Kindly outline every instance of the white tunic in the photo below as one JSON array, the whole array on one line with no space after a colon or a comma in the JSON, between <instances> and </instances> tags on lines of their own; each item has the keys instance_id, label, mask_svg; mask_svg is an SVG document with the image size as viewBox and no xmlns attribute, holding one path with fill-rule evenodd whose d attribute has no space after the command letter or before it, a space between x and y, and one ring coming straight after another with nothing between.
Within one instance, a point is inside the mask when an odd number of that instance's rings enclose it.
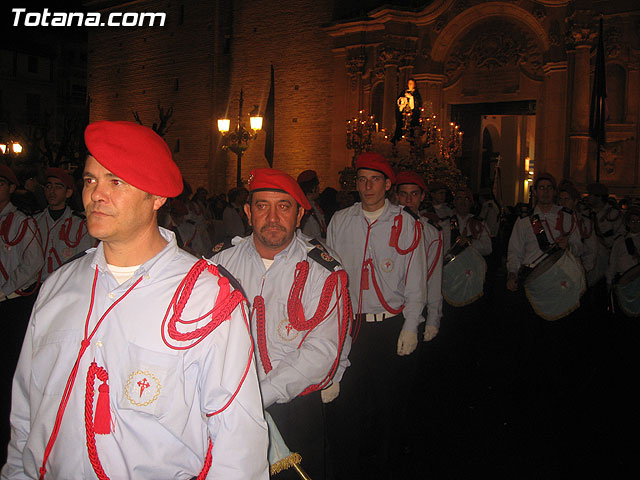
<instances>
[{"instance_id":1,"label":"white tunic","mask_svg":"<svg viewBox=\"0 0 640 480\"><path fill-rule=\"evenodd\" d=\"M267 447L268 439L254 363L250 355L251 339L239 307L197 346L184 350L169 349L162 337L162 322L174 292L197 259L177 247L173 233L160 229L168 243L162 251L142 265L131 279L119 285L108 270L102 243L83 257L60 267L42 286L32 314L13 384L11 423L12 431L7 463L2 471L2 479L36 479L66 383L79 352L92 293L92 284L97 270L93 309L88 322L88 332L92 331L100 318L138 279L143 278L105 317L80 360L78 372L54 447L47 463L47 479L91 479L96 477L87 454L84 411L87 372L93 360L108 372L110 409L113 424L110 435L96 435L98 455L107 475L113 479L189 479L198 475L202 468L209 438L213 441L213 462L207 479L268 479ZM211 309L219 290L217 277L205 271L197 281L182 316L185 320L199 317ZM210 417L206 414L222 409L236 390L248 365L248 374L237 395L225 411ZM209 317L195 324L177 327L181 331L190 331L208 322Z\"/></svg>"}]
</instances>

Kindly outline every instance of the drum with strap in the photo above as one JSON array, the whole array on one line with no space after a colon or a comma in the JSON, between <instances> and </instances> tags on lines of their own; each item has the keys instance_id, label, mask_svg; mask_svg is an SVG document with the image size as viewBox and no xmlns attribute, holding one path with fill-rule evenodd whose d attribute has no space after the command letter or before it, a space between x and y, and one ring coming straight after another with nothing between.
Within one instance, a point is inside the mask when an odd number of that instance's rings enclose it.
<instances>
[{"instance_id":1,"label":"drum with strap","mask_svg":"<svg viewBox=\"0 0 640 480\"><path fill-rule=\"evenodd\" d=\"M455 307L461 307L472 303L478 299L483 295L483 288L487 267L485 260L475 248L456 242L447 254L444 259L442 279L442 288L443 298L451 305Z\"/></svg>"},{"instance_id":2,"label":"drum with strap","mask_svg":"<svg viewBox=\"0 0 640 480\"><path fill-rule=\"evenodd\" d=\"M537 314L545 320L557 320L569 314L578 308L580 304L580 299L586 288L586 282L583 268L579 262L569 250L552 249L548 256L538 263L525 280L524 285L527 298Z\"/></svg>"},{"instance_id":3,"label":"drum with strap","mask_svg":"<svg viewBox=\"0 0 640 480\"><path fill-rule=\"evenodd\" d=\"M625 315L629 317L640 317L640 263L629 269L620 276L615 283L614 290L617 300L618 305Z\"/></svg>"}]
</instances>

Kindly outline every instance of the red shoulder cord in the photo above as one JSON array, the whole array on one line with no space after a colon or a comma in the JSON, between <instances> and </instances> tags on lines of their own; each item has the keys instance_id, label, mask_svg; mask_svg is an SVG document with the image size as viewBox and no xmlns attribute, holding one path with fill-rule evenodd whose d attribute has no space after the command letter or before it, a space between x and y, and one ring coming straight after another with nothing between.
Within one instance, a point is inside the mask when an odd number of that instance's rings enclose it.
<instances>
[{"instance_id":1,"label":"red shoulder cord","mask_svg":"<svg viewBox=\"0 0 640 480\"><path fill-rule=\"evenodd\" d=\"M587 218L588 222L582 219L576 213L576 222L582 239L585 240L591 237L594 229L594 225L593 221Z\"/></svg>"},{"instance_id":2,"label":"red shoulder cord","mask_svg":"<svg viewBox=\"0 0 640 480\"><path fill-rule=\"evenodd\" d=\"M28 226L27 222L28 218L23 221L19 229L14 238L10 240L8 237L13 222L14 216L14 212L10 212L2 223L0 227L0 235L7 246L14 246L20 243L23 239L26 233Z\"/></svg>"},{"instance_id":3,"label":"red shoulder cord","mask_svg":"<svg viewBox=\"0 0 640 480\"><path fill-rule=\"evenodd\" d=\"M571 222L569 231L565 231L564 226L564 211L560 210L557 215L555 229L561 233L561 236L567 236L571 234L574 230L576 225L576 219L575 215L571 214ZM551 230L549 234L552 234Z\"/></svg>"},{"instance_id":4,"label":"red shoulder cord","mask_svg":"<svg viewBox=\"0 0 640 480\"><path fill-rule=\"evenodd\" d=\"M39 230L35 221L31 219L34 222L35 230L30 227L29 217L24 219L15 237L10 241L8 237L14 217L14 212L10 212L7 216L0 227L0 238L9 246L14 246L20 243L25 237L27 229L31 230L34 234L29 242L23 250L22 259L33 241L38 237L40 237ZM16 290L15 293L22 296L29 296L36 292L39 284L40 277L39 275L35 286L30 292L25 292L22 290ZM5 279L8 279L8 273L0 261L0 271ZM44 256L40 242L35 242L40 248Z\"/></svg>"},{"instance_id":5,"label":"red shoulder cord","mask_svg":"<svg viewBox=\"0 0 640 480\"><path fill-rule=\"evenodd\" d=\"M60 230L59 235L59 239L64 241L67 246L71 248L77 247L82 239L83 235L82 234L84 227L86 223L86 219L82 219L80 223L79 227L76 233L76 237L74 241L70 240L70 235L73 221L73 217L68 217L63 223Z\"/></svg>"},{"instance_id":6,"label":"red shoulder cord","mask_svg":"<svg viewBox=\"0 0 640 480\"><path fill-rule=\"evenodd\" d=\"M304 260L297 263L292 286L288 296L287 310L289 321L293 328L298 331L306 331L297 348L301 348L304 341L314 328L331 315L334 309L337 309L339 330L338 335L338 351L335 359L329 371L322 381L317 384L308 386L300 395L305 395L324 388L331 380L338 366L343 346L348 330L349 322L352 316L352 309L347 284L348 284L346 271L342 270L332 272L325 281L315 314L310 319L305 319L304 310L301 300L309 271L309 262ZM268 353L266 337L266 322L264 298L259 294L254 300L254 310L256 314L256 327L258 339L258 350L265 373L269 373L273 369ZM329 307L335 291L337 301L329 311ZM342 313L337 306L342 298Z\"/></svg>"},{"instance_id":7,"label":"red shoulder cord","mask_svg":"<svg viewBox=\"0 0 640 480\"><path fill-rule=\"evenodd\" d=\"M118 303L122 300L141 282L143 277L141 277L127 289L128 290L110 306L100 318L89 335L88 327L94 305L96 288L98 276L98 269L96 266L92 287L91 299L88 313L85 321L84 338L81 342L81 346L76 360L67 381L56 416L53 429L48 441L44 452L42 464L39 471L40 475L40 480L44 479L46 472L46 463L56 441L60 428L63 416L70 397L78 370L80 361L87 348L89 347L91 340L105 318ZM92 464L97 474L96 466L91 458ZM107 477L98 477L102 479Z\"/></svg>"},{"instance_id":8,"label":"red shoulder cord","mask_svg":"<svg viewBox=\"0 0 640 480\"><path fill-rule=\"evenodd\" d=\"M399 248L398 242L402 229L403 219L402 212L395 217L394 218L394 224L391 230L391 234L389 242L389 246L393 246L400 255L406 255L413 252L419 244L422 233L422 225L419 220L415 220L414 227L414 238L412 244L406 249Z\"/></svg>"}]
</instances>

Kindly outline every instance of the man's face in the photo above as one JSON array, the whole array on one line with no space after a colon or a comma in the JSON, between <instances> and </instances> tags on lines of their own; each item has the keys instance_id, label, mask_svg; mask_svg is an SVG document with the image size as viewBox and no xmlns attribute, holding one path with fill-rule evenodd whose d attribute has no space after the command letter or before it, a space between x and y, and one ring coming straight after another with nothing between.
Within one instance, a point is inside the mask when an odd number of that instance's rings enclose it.
<instances>
[{"instance_id":1,"label":"man's face","mask_svg":"<svg viewBox=\"0 0 640 480\"><path fill-rule=\"evenodd\" d=\"M382 173L377 171L362 168L357 171L356 185L362 204L363 209L370 211L374 211L380 209L384 205L385 195L387 191L391 188L391 181Z\"/></svg>"},{"instance_id":2,"label":"man's face","mask_svg":"<svg viewBox=\"0 0 640 480\"><path fill-rule=\"evenodd\" d=\"M569 193L565 191L561 191L558 195L558 201L559 205L568 209L573 210L574 210L577 202Z\"/></svg>"},{"instance_id":3,"label":"man's face","mask_svg":"<svg viewBox=\"0 0 640 480\"><path fill-rule=\"evenodd\" d=\"M305 210L298 207L296 200L288 193L272 191L255 191L252 196L251 204L245 204L244 208L250 225L253 227L254 239L257 249L268 251L274 255L283 250L292 240L303 216Z\"/></svg>"},{"instance_id":4,"label":"man's face","mask_svg":"<svg viewBox=\"0 0 640 480\"><path fill-rule=\"evenodd\" d=\"M629 230L630 232L635 234L640 232L640 216L633 214L632 213L629 217L628 224Z\"/></svg>"},{"instance_id":5,"label":"man's face","mask_svg":"<svg viewBox=\"0 0 640 480\"><path fill-rule=\"evenodd\" d=\"M14 191L16 187L4 177L0 177L0 208L3 208L10 200L11 195Z\"/></svg>"},{"instance_id":6,"label":"man's face","mask_svg":"<svg viewBox=\"0 0 640 480\"><path fill-rule=\"evenodd\" d=\"M433 203L437 205L444 204L446 200L446 190L444 189L440 189L432 192L431 195Z\"/></svg>"},{"instance_id":7,"label":"man's face","mask_svg":"<svg viewBox=\"0 0 640 480\"><path fill-rule=\"evenodd\" d=\"M72 190L67 188L61 180L56 177L48 177L45 186L45 194L49 207L55 210L64 208L67 198L71 197L72 193Z\"/></svg>"},{"instance_id":8,"label":"man's face","mask_svg":"<svg viewBox=\"0 0 640 480\"><path fill-rule=\"evenodd\" d=\"M467 215L470 211L472 203L471 194L466 191L457 191L454 200L454 206L457 213L463 215Z\"/></svg>"},{"instance_id":9,"label":"man's face","mask_svg":"<svg viewBox=\"0 0 640 480\"><path fill-rule=\"evenodd\" d=\"M149 229L157 227L155 213L165 202L167 198L149 194L127 183L102 166L94 157L88 156L86 163L83 176L84 184L82 197L87 219L87 223L90 235L105 242L125 245Z\"/></svg>"},{"instance_id":10,"label":"man's face","mask_svg":"<svg viewBox=\"0 0 640 480\"><path fill-rule=\"evenodd\" d=\"M411 209L415 213L419 213L419 208L421 203L424 199L424 193L422 189L418 186L414 184L402 184L398 186L397 193L399 204Z\"/></svg>"},{"instance_id":11,"label":"man's face","mask_svg":"<svg viewBox=\"0 0 640 480\"><path fill-rule=\"evenodd\" d=\"M598 208L604 204L603 200L602 199L599 195L589 194L588 193L587 200L587 204L593 208Z\"/></svg>"},{"instance_id":12,"label":"man's face","mask_svg":"<svg viewBox=\"0 0 640 480\"><path fill-rule=\"evenodd\" d=\"M546 180L539 180L536 186L535 190L535 194L539 204L544 205L549 205L553 204L553 200L555 192L555 189L553 185L550 181L545 179Z\"/></svg>"}]
</instances>

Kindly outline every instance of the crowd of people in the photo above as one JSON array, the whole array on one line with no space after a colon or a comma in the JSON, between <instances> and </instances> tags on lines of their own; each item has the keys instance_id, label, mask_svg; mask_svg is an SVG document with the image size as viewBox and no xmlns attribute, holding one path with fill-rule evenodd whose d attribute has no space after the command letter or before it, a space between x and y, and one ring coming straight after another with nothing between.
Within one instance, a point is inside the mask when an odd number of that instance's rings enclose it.
<instances>
[{"instance_id":1,"label":"crowd of people","mask_svg":"<svg viewBox=\"0 0 640 480\"><path fill-rule=\"evenodd\" d=\"M1 264L0 313L7 327L2 346L5 357L2 398L3 441L10 439L2 478L269 478L300 478L292 466L304 469L311 479L398 479L398 462L424 443L429 382L422 376L431 346L445 327L456 332L457 380L462 396L477 365L477 338L499 289L505 293L504 315L517 315L519 334L516 365L540 408L553 408L557 399L574 387L591 344L583 331L612 316L623 322L640 315L640 204L614 202L603 184L591 184L583 196L572 183L541 172L532 184L532 202L504 209L486 192L478 199L467 185L449 189L444 181L429 184L415 171L396 172L381 154L366 152L356 158L356 193L322 189L316 171L306 170L295 178L273 167L253 170L246 186L210 197L202 186L193 193L183 179L164 141L151 130L131 122L104 122L89 124L84 135L89 154L81 178L82 190L66 170L48 168L43 200L5 165L0 165ZM14 205L38 205L43 211L24 213ZM82 207L69 207L81 189Z\"/></svg>"}]
</instances>

